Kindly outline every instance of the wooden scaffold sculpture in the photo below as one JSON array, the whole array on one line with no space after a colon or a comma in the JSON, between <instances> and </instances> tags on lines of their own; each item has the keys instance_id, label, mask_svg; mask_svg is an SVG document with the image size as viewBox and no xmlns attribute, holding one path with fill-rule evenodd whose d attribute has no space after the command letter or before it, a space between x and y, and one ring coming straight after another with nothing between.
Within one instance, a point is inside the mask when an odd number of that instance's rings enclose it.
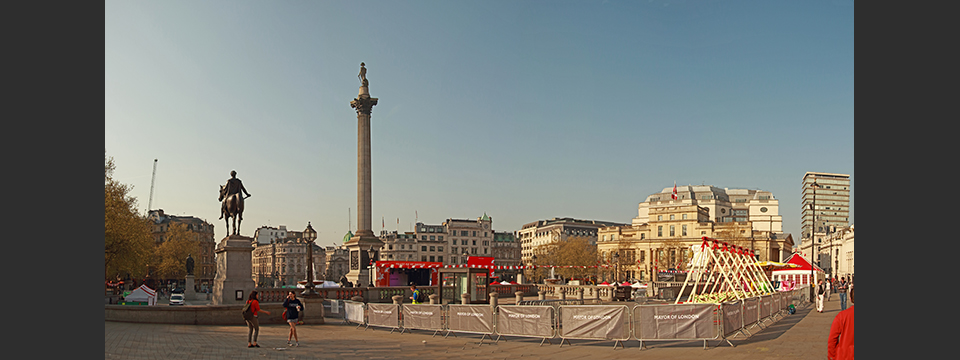
<instances>
[{"instance_id":1,"label":"wooden scaffold sculpture","mask_svg":"<svg viewBox=\"0 0 960 360\"><path fill-rule=\"evenodd\" d=\"M699 245L692 245L693 257L688 267L690 271L674 303L679 304L687 286L692 287L686 303L721 303L727 301L739 300L773 293L773 289L769 280L764 272L756 263L755 252L707 237L703 237L703 242Z\"/></svg>"}]
</instances>

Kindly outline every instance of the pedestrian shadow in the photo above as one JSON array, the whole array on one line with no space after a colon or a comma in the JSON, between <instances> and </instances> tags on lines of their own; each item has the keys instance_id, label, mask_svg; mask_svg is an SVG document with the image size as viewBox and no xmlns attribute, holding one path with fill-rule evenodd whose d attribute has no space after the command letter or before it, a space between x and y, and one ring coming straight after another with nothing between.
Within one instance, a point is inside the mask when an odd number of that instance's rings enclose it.
<instances>
[{"instance_id":1,"label":"pedestrian shadow","mask_svg":"<svg viewBox=\"0 0 960 360\"><path fill-rule=\"evenodd\" d=\"M747 344L771 340L778 338L791 329L802 320L815 308L809 305L808 307L798 308L795 313L786 315L778 321L768 325L758 332L749 337L742 339L730 340L736 345ZM752 329L758 329L755 325Z\"/></svg>"}]
</instances>

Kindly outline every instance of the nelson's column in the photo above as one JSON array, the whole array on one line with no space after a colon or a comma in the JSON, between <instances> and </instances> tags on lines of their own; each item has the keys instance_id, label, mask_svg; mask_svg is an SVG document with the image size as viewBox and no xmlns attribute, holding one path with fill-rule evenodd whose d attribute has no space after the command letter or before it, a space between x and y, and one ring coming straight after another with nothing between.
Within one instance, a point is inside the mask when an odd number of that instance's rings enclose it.
<instances>
[{"instance_id":1,"label":"nelson's column","mask_svg":"<svg viewBox=\"0 0 960 360\"><path fill-rule=\"evenodd\" d=\"M365 65L361 62L361 68L358 76L361 82L358 97L350 102L351 107L356 110L358 123L358 205L358 229L355 235L344 244L349 251L350 271L346 274L347 279L359 287L367 286L375 280L370 277L369 265L377 258L377 253L383 244L372 231L371 208L371 162L370 139L370 125L371 113L373 106L377 105L378 99L370 97Z\"/></svg>"}]
</instances>

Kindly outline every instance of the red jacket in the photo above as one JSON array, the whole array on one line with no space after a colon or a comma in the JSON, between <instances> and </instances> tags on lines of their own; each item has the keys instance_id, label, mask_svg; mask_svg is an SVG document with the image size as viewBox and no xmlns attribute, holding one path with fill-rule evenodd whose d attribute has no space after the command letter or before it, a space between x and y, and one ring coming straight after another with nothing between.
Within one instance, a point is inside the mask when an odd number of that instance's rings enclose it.
<instances>
[{"instance_id":1,"label":"red jacket","mask_svg":"<svg viewBox=\"0 0 960 360\"><path fill-rule=\"evenodd\" d=\"M828 339L828 359L835 359L839 360L854 359L854 311L855 305L839 313L833 321Z\"/></svg>"},{"instance_id":2,"label":"red jacket","mask_svg":"<svg viewBox=\"0 0 960 360\"><path fill-rule=\"evenodd\" d=\"M251 303L251 312L252 310L254 316L257 316L260 310L259 301L257 300L249 300L246 302Z\"/></svg>"}]
</instances>

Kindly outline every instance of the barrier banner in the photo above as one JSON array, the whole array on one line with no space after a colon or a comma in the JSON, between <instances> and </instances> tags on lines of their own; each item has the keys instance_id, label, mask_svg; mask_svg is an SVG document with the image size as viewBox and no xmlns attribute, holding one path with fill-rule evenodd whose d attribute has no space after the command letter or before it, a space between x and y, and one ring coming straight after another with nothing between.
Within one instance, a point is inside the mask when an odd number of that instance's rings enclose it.
<instances>
[{"instance_id":1,"label":"barrier banner","mask_svg":"<svg viewBox=\"0 0 960 360\"><path fill-rule=\"evenodd\" d=\"M380 304L370 303L366 305L368 310L367 321L367 325L388 327L395 328L399 328L400 305L394 304Z\"/></svg>"},{"instance_id":2,"label":"barrier banner","mask_svg":"<svg viewBox=\"0 0 960 360\"><path fill-rule=\"evenodd\" d=\"M760 299L755 297L751 298L743 299L743 323L744 327L750 326L759 321L759 305Z\"/></svg>"},{"instance_id":3,"label":"barrier banner","mask_svg":"<svg viewBox=\"0 0 960 360\"><path fill-rule=\"evenodd\" d=\"M403 329L443 330L442 315L443 305L413 304L403 304L402 311Z\"/></svg>"},{"instance_id":4,"label":"barrier banner","mask_svg":"<svg viewBox=\"0 0 960 360\"><path fill-rule=\"evenodd\" d=\"M343 305L344 313L344 319L349 322L360 324L364 324L364 317L365 313L364 308L364 303L360 302L348 301L342 301L344 306ZM332 306L335 306L337 302L341 300L337 300L332 303Z\"/></svg>"},{"instance_id":5,"label":"barrier banner","mask_svg":"<svg viewBox=\"0 0 960 360\"><path fill-rule=\"evenodd\" d=\"M611 306L560 306L560 322L562 326L560 330L560 337L565 338L596 339L625 340L629 339L629 329L625 324L628 318L627 307L620 305Z\"/></svg>"},{"instance_id":6,"label":"barrier banner","mask_svg":"<svg viewBox=\"0 0 960 360\"><path fill-rule=\"evenodd\" d=\"M715 315L716 304L679 304L677 305L640 305L634 308L635 317L638 321L634 335L638 340L673 339L717 339L718 324Z\"/></svg>"},{"instance_id":7,"label":"barrier banner","mask_svg":"<svg viewBox=\"0 0 960 360\"><path fill-rule=\"evenodd\" d=\"M526 336L550 338L554 337L553 320L553 307L549 306L529 306L503 305L498 307L498 312L496 324L496 333L500 335Z\"/></svg>"},{"instance_id":8,"label":"barrier banner","mask_svg":"<svg viewBox=\"0 0 960 360\"><path fill-rule=\"evenodd\" d=\"M743 302L739 301L735 301L731 302L726 302L721 304L721 308L723 328L723 335L725 337L743 328Z\"/></svg>"},{"instance_id":9,"label":"barrier banner","mask_svg":"<svg viewBox=\"0 0 960 360\"><path fill-rule=\"evenodd\" d=\"M462 332L492 334L494 331L493 315L489 305L464 305L448 304L447 330L455 332Z\"/></svg>"},{"instance_id":10,"label":"barrier banner","mask_svg":"<svg viewBox=\"0 0 960 360\"><path fill-rule=\"evenodd\" d=\"M767 295L760 297L760 307L759 318L764 319L768 317L772 314L773 305L773 301L772 296Z\"/></svg>"}]
</instances>

